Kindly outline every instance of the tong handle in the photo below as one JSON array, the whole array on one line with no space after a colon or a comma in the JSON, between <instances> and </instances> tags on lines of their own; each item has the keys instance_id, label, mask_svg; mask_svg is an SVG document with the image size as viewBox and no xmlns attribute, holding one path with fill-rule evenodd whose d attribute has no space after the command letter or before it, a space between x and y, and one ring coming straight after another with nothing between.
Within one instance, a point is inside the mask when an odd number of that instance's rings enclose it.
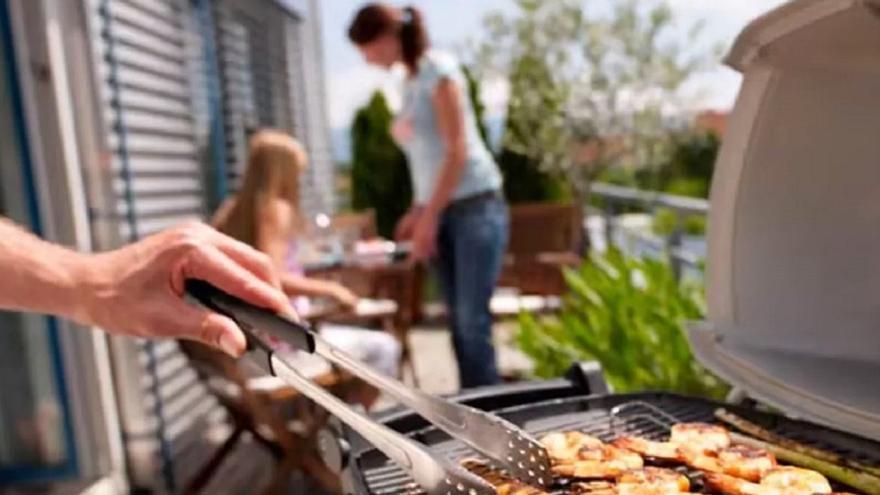
<instances>
[{"instance_id":1,"label":"tong handle","mask_svg":"<svg viewBox=\"0 0 880 495\"><path fill-rule=\"evenodd\" d=\"M314 333L306 325L281 316L267 309L255 306L225 292L205 281L196 279L187 279L185 283L185 292L203 306L209 309L232 319L244 332L249 350L259 349L270 353L276 350L277 344L273 340L282 342L299 350L314 353L315 349Z\"/></svg>"}]
</instances>

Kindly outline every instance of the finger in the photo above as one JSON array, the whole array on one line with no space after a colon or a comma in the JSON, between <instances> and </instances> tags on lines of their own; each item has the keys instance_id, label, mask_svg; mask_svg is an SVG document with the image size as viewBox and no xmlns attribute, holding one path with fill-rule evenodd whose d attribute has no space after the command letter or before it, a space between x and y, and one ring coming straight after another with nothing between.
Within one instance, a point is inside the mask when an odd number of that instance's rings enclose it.
<instances>
[{"instance_id":1,"label":"finger","mask_svg":"<svg viewBox=\"0 0 880 495\"><path fill-rule=\"evenodd\" d=\"M240 328L229 318L214 312L181 303L180 308L175 310L176 317L174 324L177 328L173 336L199 342L222 351L234 357L240 356L244 351L246 347L245 337Z\"/></svg>"},{"instance_id":2,"label":"finger","mask_svg":"<svg viewBox=\"0 0 880 495\"><path fill-rule=\"evenodd\" d=\"M281 288L280 278L270 259L264 254L247 244L238 240L225 235L217 231L213 231L210 238L221 251L262 280L279 289Z\"/></svg>"},{"instance_id":3,"label":"finger","mask_svg":"<svg viewBox=\"0 0 880 495\"><path fill-rule=\"evenodd\" d=\"M232 295L252 304L279 312L285 312L289 310L289 303L282 292L244 268L214 246L206 245L195 249L187 256L182 259L180 265L172 272L177 274L179 287L183 288L183 283L188 277L203 280Z\"/></svg>"}]
</instances>

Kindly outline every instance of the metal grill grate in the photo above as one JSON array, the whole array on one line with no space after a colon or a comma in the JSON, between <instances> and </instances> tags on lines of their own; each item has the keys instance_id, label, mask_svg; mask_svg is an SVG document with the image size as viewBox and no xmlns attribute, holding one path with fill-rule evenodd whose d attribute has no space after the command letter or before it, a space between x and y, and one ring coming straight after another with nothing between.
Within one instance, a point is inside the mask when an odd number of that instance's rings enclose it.
<instances>
[{"instance_id":1,"label":"metal grill grate","mask_svg":"<svg viewBox=\"0 0 880 495\"><path fill-rule=\"evenodd\" d=\"M622 435L637 435L662 441L668 437L670 424L676 422L714 422L714 411L720 404L705 400L661 393L646 394L627 394L592 397L584 396L542 402L500 410L499 414L539 436L548 432L578 430L608 441ZM855 436L747 408L734 408L723 406L781 435L841 453L851 458L867 462L880 463L880 445ZM377 495L406 494L422 494L404 471L389 461L377 450L368 450L360 453L354 461L358 469L351 473L362 493ZM475 452L433 428L426 428L412 433L411 437L430 446L432 451L455 462L468 457L478 457ZM695 483L695 488L699 489L699 477L690 472ZM562 486L554 494L564 495L566 489Z\"/></svg>"}]
</instances>

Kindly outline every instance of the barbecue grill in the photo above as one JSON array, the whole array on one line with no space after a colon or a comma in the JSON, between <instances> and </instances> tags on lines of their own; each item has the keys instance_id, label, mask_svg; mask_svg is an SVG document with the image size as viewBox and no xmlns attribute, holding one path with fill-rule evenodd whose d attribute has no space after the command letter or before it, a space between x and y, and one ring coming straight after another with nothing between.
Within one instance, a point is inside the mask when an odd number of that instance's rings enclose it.
<instances>
[{"instance_id":1,"label":"barbecue grill","mask_svg":"<svg viewBox=\"0 0 880 495\"><path fill-rule=\"evenodd\" d=\"M490 411L507 419L534 434L574 430L583 431L607 441L627 433L661 440L668 436L670 422L688 421L713 422L715 410L722 405L712 401L668 393L606 394L597 378L599 371L595 367L585 374L580 367L573 369L568 379L492 387L472 392L458 398L464 403ZM327 464L340 470L346 493L364 495L419 494L423 493L400 467L388 461L382 453L342 426L332 425L333 432L325 431L322 446ZM839 453L851 459L880 465L880 443L847 433L757 410L753 407L724 404L726 408L781 435ZM383 415L382 422L394 429L430 447L433 453L454 462L478 455L461 442L454 440L409 411L401 410ZM695 491L700 492L699 476L692 476L696 480ZM557 486L555 493L565 493L565 486Z\"/></svg>"},{"instance_id":2,"label":"barbecue grill","mask_svg":"<svg viewBox=\"0 0 880 495\"><path fill-rule=\"evenodd\" d=\"M732 48L726 63L743 74L743 83L723 141L712 186L708 268L708 319L690 328L690 340L700 361L760 404L724 406L778 434L870 464L880 463L880 234L880 45L880 0L794 0L756 20L745 29ZM625 433L665 439L670 421L713 421L717 403L668 393L612 394L605 390L595 370L573 373L570 380L502 386L461 395L456 400L498 414L534 434L577 429L607 440ZM328 464L340 470L348 494L421 493L404 471L350 430L338 424L322 433L322 447ZM380 418L385 425L429 447L435 456L454 463L476 454L405 409Z\"/></svg>"}]
</instances>

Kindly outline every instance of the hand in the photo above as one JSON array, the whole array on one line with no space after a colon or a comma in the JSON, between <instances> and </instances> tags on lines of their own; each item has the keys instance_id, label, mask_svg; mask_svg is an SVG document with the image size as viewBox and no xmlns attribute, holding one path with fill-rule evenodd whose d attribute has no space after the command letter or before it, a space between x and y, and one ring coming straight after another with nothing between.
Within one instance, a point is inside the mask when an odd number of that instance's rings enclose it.
<instances>
[{"instance_id":1,"label":"hand","mask_svg":"<svg viewBox=\"0 0 880 495\"><path fill-rule=\"evenodd\" d=\"M412 138L414 132L411 118L403 117L398 117L392 124L390 132L396 143L400 145L404 144Z\"/></svg>"},{"instance_id":2,"label":"hand","mask_svg":"<svg viewBox=\"0 0 880 495\"><path fill-rule=\"evenodd\" d=\"M360 297L343 285L335 284L331 289L331 293L330 295L334 301L348 311L354 311L358 304Z\"/></svg>"},{"instance_id":3,"label":"hand","mask_svg":"<svg viewBox=\"0 0 880 495\"><path fill-rule=\"evenodd\" d=\"M436 214L426 210L420 214L417 222L413 230L412 241L412 249L410 255L410 260L416 262L424 261L432 257L436 251L436 240L438 224L438 218Z\"/></svg>"},{"instance_id":4,"label":"hand","mask_svg":"<svg viewBox=\"0 0 880 495\"><path fill-rule=\"evenodd\" d=\"M230 318L187 304L183 299L185 279L192 278L204 280L227 292L253 304L281 313L292 313L287 297L280 291L280 282L268 257L243 243L228 237L203 224L193 223L174 228L118 250L86 257L81 307L86 308L80 319L120 334L141 337L168 337L195 340L217 348L233 356L239 356L245 349L245 336Z\"/></svg>"},{"instance_id":5,"label":"hand","mask_svg":"<svg viewBox=\"0 0 880 495\"><path fill-rule=\"evenodd\" d=\"M421 212L419 208L411 208L398 222L395 230L394 237L397 242L407 241L412 239L414 229Z\"/></svg>"}]
</instances>

